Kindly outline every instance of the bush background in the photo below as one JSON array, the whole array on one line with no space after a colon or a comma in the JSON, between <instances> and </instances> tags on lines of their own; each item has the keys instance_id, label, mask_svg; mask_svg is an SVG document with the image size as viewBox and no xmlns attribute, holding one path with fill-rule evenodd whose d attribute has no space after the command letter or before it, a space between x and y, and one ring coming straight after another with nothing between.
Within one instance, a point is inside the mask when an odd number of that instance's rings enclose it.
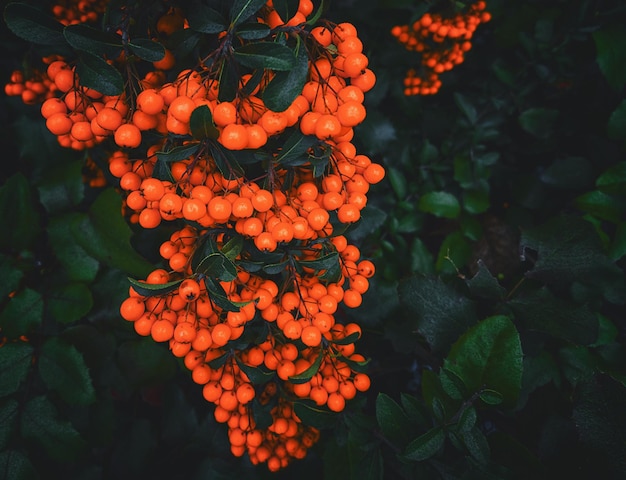
<instances>
[{"instance_id":1,"label":"bush background","mask_svg":"<svg viewBox=\"0 0 626 480\"><path fill-rule=\"evenodd\" d=\"M65 477L74 479L137 478L449 478L620 478L626 470L625 276L626 234L626 9L620 1L550 0L520 2L487 1L493 20L479 27L465 62L443 76L441 92L431 97L404 97L402 83L406 70L418 65L420 55L406 51L390 34L391 27L415 21L424 12L455 7L453 2L389 1L330 1L324 18L356 25L378 82L366 96L368 116L355 135L356 147L386 167L387 177L370 190L364 218L348 235L378 267L362 308L343 312L344 318L358 321L365 329L358 350L370 359L371 390L351 403L342 415L309 418L323 427L321 440L305 459L274 475L230 455L224 426L216 424L199 388L165 347L139 336L119 316L118 306L128 290L127 276L142 276L159 260L155 253L164 233L135 231L118 214L122 201L112 188L90 188L83 183L84 154L61 149L46 130L37 106L26 106L16 99L1 96L1 142L0 329L11 340L0 349L0 477L19 479ZM2 79L36 52L2 25ZM28 342L12 341L27 332Z\"/></svg>"}]
</instances>

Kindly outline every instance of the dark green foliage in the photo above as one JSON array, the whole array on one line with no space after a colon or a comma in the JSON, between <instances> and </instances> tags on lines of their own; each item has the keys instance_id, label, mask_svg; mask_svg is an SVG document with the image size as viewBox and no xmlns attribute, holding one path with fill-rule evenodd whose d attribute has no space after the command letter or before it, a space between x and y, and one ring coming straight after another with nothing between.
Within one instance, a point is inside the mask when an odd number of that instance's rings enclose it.
<instances>
[{"instance_id":1,"label":"dark green foliage","mask_svg":"<svg viewBox=\"0 0 626 480\"><path fill-rule=\"evenodd\" d=\"M158 245L159 233L142 234L121 217L121 199L115 188L93 188L82 182L84 155L60 149L47 131L37 108L8 97L1 98L3 163L0 175L0 330L4 344L0 349L0 478L135 479L222 478L433 479L622 478L626 469L626 350L626 160L626 9L621 1L486 1L493 20L479 27L464 63L443 75L441 92L429 97L404 97L402 79L409 68L419 68L420 55L406 50L389 34L393 26L415 22L424 13L455 8L452 2L360 0L323 2L324 16L333 22L349 21L356 26L378 83L366 96L367 119L354 130L356 147L386 167L386 179L371 188L361 221L345 233L377 267L361 307L336 314L341 322L358 321L363 329L359 349L371 361L351 366L369 373L373 384L338 415L301 400L293 408L304 423L321 428L321 439L305 459L274 475L230 454L224 427L213 420L211 408L185 368L164 346L137 335L118 313L130 285L144 295L161 295L180 284L147 285L136 281L154 268L155 258L146 258L141 242ZM238 68L277 71L262 95L266 104L278 112L288 107L306 81L307 50L293 44L268 42L270 28L252 22L264 0L239 0L231 2L186 1L190 28L167 39L167 47L190 59L210 34L224 32L255 43L235 44L221 73L220 100L234 99ZM143 35L125 42L92 26L64 27L43 9L11 2L4 9L2 79L6 84L11 71L31 65L52 47L77 50L77 71L83 84L112 95L126 88L124 77L100 56L125 53L150 62L164 57L163 45ZM215 303L225 310L236 310L218 281L235 278L237 261L272 275L291 269L313 268L328 280L338 276L336 253L295 264L287 252L264 264L249 243L236 236L220 247L208 240L192 259ZM190 120L194 142L158 151L155 172L170 173L164 166L209 148L225 175L254 160L239 152L228 152L215 142L217 132L209 108L196 109ZM316 139L296 132L286 138L275 163L293 168L312 160L310 149L320 150ZM261 383L273 373L239 363L250 377ZM318 371L322 356L308 369L290 379L303 384ZM298 2L273 0L276 10L288 17ZM254 403L258 424L270 424L268 408ZM320 174L331 159L321 151L317 161ZM159 2L146 1L146 11L162 8ZM249 253L245 260L235 259L243 249Z\"/></svg>"}]
</instances>

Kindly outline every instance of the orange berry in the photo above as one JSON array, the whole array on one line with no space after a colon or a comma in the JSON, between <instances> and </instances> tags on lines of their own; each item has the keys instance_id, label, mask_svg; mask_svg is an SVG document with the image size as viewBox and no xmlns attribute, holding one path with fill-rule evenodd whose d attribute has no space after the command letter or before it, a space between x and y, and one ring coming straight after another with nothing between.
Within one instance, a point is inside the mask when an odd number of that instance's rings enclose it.
<instances>
[{"instance_id":1,"label":"orange berry","mask_svg":"<svg viewBox=\"0 0 626 480\"><path fill-rule=\"evenodd\" d=\"M141 132L138 127L132 124L122 124L115 130L114 137L115 142L118 146L122 147L133 148L137 148L141 144L142 136Z\"/></svg>"}]
</instances>

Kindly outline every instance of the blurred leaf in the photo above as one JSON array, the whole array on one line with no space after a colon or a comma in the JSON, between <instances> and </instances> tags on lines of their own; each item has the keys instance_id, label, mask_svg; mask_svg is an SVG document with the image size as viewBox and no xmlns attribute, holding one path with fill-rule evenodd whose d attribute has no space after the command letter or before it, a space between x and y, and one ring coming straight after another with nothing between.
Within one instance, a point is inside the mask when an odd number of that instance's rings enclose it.
<instances>
[{"instance_id":1,"label":"blurred leaf","mask_svg":"<svg viewBox=\"0 0 626 480\"><path fill-rule=\"evenodd\" d=\"M45 384L51 389L57 392L66 403L74 405L88 405L96 401L95 392L91 377L82 355L74 346L57 337L50 337L45 342L42 347L38 363L39 372Z\"/></svg>"},{"instance_id":2,"label":"blurred leaf","mask_svg":"<svg viewBox=\"0 0 626 480\"><path fill-rule=\"evenodd\" d=\"M621 222L617 226L608 254L611 259L615 261L619 260L626 255L626 222Z\"/></svg>"},{"instance_id":3,"label":"blurred leaf","mask_svg":"<svg viewBox=\"0 0 626 480\"><path fill-rule=\"evenodd\" d=\"M597 358L593 355L589 349L583 346L570 345L566 345L559 350L558 355L558 360L565 377L569 381L571 385L576 386L581 382L585 381L592 377L598 369L598 365Z\"/></svg>"},{"instance_id":4,"label":"blurred leaf","mask_svg":"<svg viewBox=\"0 0 626 480\"><path fill-rule=\"evenodd\" d=\"M22 451L18 450L9 449L0 452L0 470L7 480L36 480L40 478L38 473L27 456Z\"/></svg>"},{"instance_id":5,"label":"blurred leaf","mask_svg":"<svg viewBox=\"0 0 626 480\"><path fill-rule=\"evenodd\" d=\"M211 111L208 106L202 105L192 110L190 121L190 129L193 137L197 140L202 140L207 138L215 140L219 137L219 132L216 126L214 125Z\"/></svg>"},{"instance_id":6,"label":"blurred leaf","mask_svg":"<svg viewBox=\"0 0 626 480\"><path fill-rule=\"evenodd\" d=\"M75 282L61 285L53 289L46 298L47 302L47 308L58 323L71 323L79 320L91 310L93 303L91 292L84 283Z\"/></svg>"},{"instance_id":7,"label":"blurred leaf","mask_svg":"<svg viewBox=\"0 0 626 480\"><path fill-rule=\"evenodd\" d=\"M122 198L113 188L107 188L101 192L91 206L89 212L89 216L77 216L76 220L72 225L72 231L82 248L95 258L109 265L135 277L144 278L154 269L153 265L137 253L131 244L132 231L121 214Z\"/></svg>"},{"instance_id":8,"label":"blurred leaf","mask_svg":"<svg viewBox=\"0 0 626 480\"><path fill-rule=\"evenodd\" d=\"M122 93L124 89L124 80L120 72L101 57L87 52L82 52L79 56L80 61L76 64L76 72L80 80L81 85L95 90L105 95L118 95Z\"/></svg>"},{"instance_id":9,"label":"blurred leaf","mask_svg":"<svg viewBox=\"0 0 626 480\"><path fill-rule=\"evenodd\" d=\"M502 395L505 403L510 406L516 402L521 388L522 370L522 353L519 335L514 325L508 317L499 315L486 318L472 327L455 342L444 362L444 367L450 370L462 379L469 392L478 392L485 388L494 389Z\"/></svg>"},{"instance_id":10,"label":"blurred leaf","mask_svg":"<svg viewBox=\"0 0 626 480\"><path fill-rule=\"evenodd\" d=\"M24 406L21 417L21 430L23 437L41 445L50 457L58 461L70 461L78 458L84 451L87 444L70 422L59 417L59 412L46 396L39 396L29 400Z\"/></svg>"},{"instance_id":11,"label":"blurred leaf","mask_svg":"<svg viewBox=\"0 0 626 480\"><path fill-rule=\"evenodd\" d=\"M100 268L100 263L82 247L73 232L71 226L81 215L76 213L70 213L68 214L51 218L47 227L47 233L51 244L57 258L68 275L69 279L73 281L79 281L89 282L94 280Z\"/></svg>"},{"instance_id":12,"label":"blurred leaf","mask_svg":"<svg viewBox=\"0 0 626 480\"><path fill-rule=\"evenodd\" d=\"M14 250L18 251L32 246L40 233L40 219L28 180L22 173L17 173L7 179L0 189L0 215L5 225L10 225L10 228L5 228L0 238L0 249L9 251Z\"/></svg>"},{"instance_id":13,"label":"blurred leaf","mask_svg":"<svg viewBox=\"0 0 626 480\"><path fill-rule=\"evenodd\" d=\"M517 319L524 328L542 332L581 345L588 345L596 341L598 334L598 320L595 314L585 305L579 305L572 302L555 297L546 287L517 296L507 303L513 310Z\"/></svg>"},{"instance_id":14,"label":"blurred leaf","mask_svg":"<svg viewBox=\"0 0 626 480\"><path fill-rule=\"evenodd\" d=\"M14 263L12 259L6 255L0 254L0 277L3 281L0 284L0 298L4 298L17 289L25 274L12 263Z\"/></svg>"},{"instance_id":15,"label":"blurred leaf","mask_svg":"<svg viewBox=\"0 0 626 480\"><path fill-rule=\"evenodd\" d=\"M524 111L519 115L518 120L520 125L525 131L534 136L541 139L548 139L553 133L555 122L557 121L559 114L558 110L541 107L535 107Z\"/></svg>"},{"instance_id":16,"label":"blurred leaf","mask_svg":"<svg viewBox=\"0 0 626 480\"><path fill-rule=\"evenodd\" d=\"M417 274L430 275L435 272L434 262L434 258L432 254L428 249L428 248L420 238L417 237L413 239L410 248L410 272Z\"/></svg>"},{"instance_id":17,"label":"blurred leaf","mask_svg":"<svg viewBox=\"0 0 626 480\"><path fill-rule=\"evenodd\" d=\"M134 388L138 388L152 386L160 384L172 378L177 369L176 358L166 349L149 338L140 338L139 340L131 341L127 341L121 344L118 349L117 362L123 373L127 378L130 385Z\"/></svg>"},{"instance_id":18,"label":"blurred leaf","mask_svg":"<svg viewBox=\"0 0 626 480\"><path fill-rule=\"evenodd\" d=\"M541 181L556 188L571 189L581 189L590 187L593 176L593 171L592 164L586 158L582 157L570 156L571 157L560 158L556 160L541 173Z\"/></svg>"},{"instance_id":19,"label":"blurred leaf","mask_svg":"<svg viewBox=\"0 0 626 480\"><path fill-rule=\"evenodd\" d=\"M292 103L295 98L301 93L303 86L307 80L309 66L307 50L303 45L296 51L295 63L292 68L286 71L277 71L271 81L264 87L262 94L262 98L267 108L273 111L281 112L287 109Z\"/></svg>"},{"instance_id":20,"label":"blurred leaf","mask_svg":"<svg viewBox=\"0 0 626 480\"><path fill-rule=\"evenodd\" d=\"M416 315L415 323L419 332L423 335L431 346L433 350L441 352L446 350L458 337L463 332L477 321L473 303L437 278L414 276L410 278L400 281L398 291L401 304L411 313Z\"/></svg>"},{"instance_id":21,"label":"blurred leaf","mask_svg":"<svg viewBox=\"0 0 626 480\"><path fill-rule=\"evenodd\" d=\"M611 114L607 126L607 135L610 139L617 140L626 141L626 100L623 100Z\"/></svg>"},{"instance_id":22,"label":"blurred leaf","mask_svg":"<svg viewBox=\"0 0 626 480\"><path fill-rule=\"evenodd\" d=\"M448 273L453 274L458 273L459 269L466 265L471 258L473 252L469 240L459 231L454 231L445 237L442 242L437 256L436 264L436 271L442 273Z\"/></svg>"},{"instance_id":23,"label":"blurred leaf","mask_svg":"<svg viewBox=\"0 0 626 480\"><path fill-rule=\"evenodd\" d=\"M404 446L411 440L411 424L410 420L400 405L387 394L380 392L376 398L376 417L380 430L384 436L399 446Z\"/></svg>"},{"instance_id":24,"label":"blurred leaf","mask_svg":"<svg viewBox=\"0 0 626 480\"><path fill-rule=\"evenodd\" d=\"M227 30L227 22L220 13L200 2L194 2L193 7L193 15L190 15L188 19L190 29L207 34L216 34Z\"/></svg>"},{"instance_id":25,"label":"blurred leaf","mask_svg":"<svg viewBox=\"0 0 626 480\"><path fill-rule=\"evenodd\" d=\"M462 412L457 423L456 428L459 432L464 433L469 431L474 428L477 423L477 413L475 408L470 405L465 408Z\"/></svg>"},{"instance_id":26,"label":"blurred leaf","mask_svg":"<svg viewBox=\"0 0 626 480\"><path fill-rule=\"evenodd\" d=\"M97 29L85 24L66 25L63 32L66 40L73 48L96 55L105 55L110 58L117 58L122 52L123 45L122 38L118 35Z\"/></svg>"},{"instance_id":27,"label":"blurred leaf","mask_svg":"<svg viewBox=\"0 0 626 480\"><path fill-rule=\"evenodd\" d=\"M250 68L261 68L279 71L286 71L292 69L296 64L296 58L293 51L286 46L272 42L257 42L253 43L249 43L234 49L233 56L240 64Z\"/></svg>"},{"instance_id":28,"label":"blurred leaf","mask_svg":"<svg viewBox=\"0 0 626 480\"><path fill-rule=\"evenodd\" d=\"M2 397L15 393L25 379L32 364L33 353L33 349L31 345L25 342L11 342L4 345L0 350L0 397Z\"/></svg>"},{"instance_id":29,"label":"blurred leaf","mask_svg":"<svg viewBox=\"0 0 626 480\"><path fill-rule=\"evenodd\" d=\"M471 456L480 464L484 465L488 463L490 458L490 450L485 436L478 427L475 427L467 432L463 432L459 435L462 441Z\"/></svg>"},{"instance_id":30,"label":"blurred leaf","mask_svg":"<svg viewBox=\"0 0 626 480\"><path fill-rule=\"evenodd\" d=\"M408 460L419 461L423 461L433 456L443 448L445 437L445 431L440 427L435 427L430 430L409 443L405 449L402 457Z\"/></svg>"},{"instance_id":31,"label":"blurred leaf","mask_svg":"<svg viewBox=\"0 0 626 480\"><path fill-rule=\"evenodd\" d=\"M582 383L576 390L572 415L579 435L596 473L602 478L619 478L626 469L626 450L624 446L624 433L626 429L626 418L623 406L626 390L624 386L604 375L598 375Z\"/></svg>"},{"instance_id":32,"label":"blurred leaf","mask_svg":"<svg viewBox=\"0 0 626 480\"><path fill-rule=\"evenodd\" d=\"M486 212L491 206L488 187L484 188L479 187L466 189L462 192L462 201L464 210L473 215L475 215Z\"/></svg>"},{"instance_id":33,"label":"blurred leaf","mask_svg":"<svg viewBox=\"0 0 626 480\"><path fill-rule=\"evenodd\" d=\"M459 92L454 92L454 98L455 102L467 120L471 125L475 125L478 115L476 109L470 102L468 98Z\"/></svg>"},{"instance_id":34,"label":"blurred leaf","mask_svg":"<svg viewBox=\"0 0 626 480\"><path fill-rule=\"evenodd\" d=\"M626 162L620 162L613 165L603 172L597 179L595 183L596 187L602 192L607 194L626 195Z\"/></svg>"},{"instance_id":35,"label":"blurred leaf","mask_svg":"<svg viewBox=\"0 0 626 480\"><path fill-rule=\"evenodd\" d=\"M133 40L127 44L132 53L141 59L150 62L156 62L163 59L165 55L165 48L161 43L145 38L133 38Z\"/></svg>"},{"instance_id":36,"label":"blurred leaf","mask_svg":"<svg viewBox=\"0 0 626 480\"><path fill-rule=\"evenodd\" d=\"M418 204L419 210L432 214L438 217L451 218L456 218L460 213L460 205L458 199L453 194L443 191L433 192L435 191L426 193L420 197Z\"/></svg>"},{"instance_id":37,"label":"blurred leaf","mask_svg":"<svg viewBox=\"0 0 626 480\"><path fill-rule=\"evenodd\" d=\"M501 394L494 390L488 389L484 389L480 391L479 397L486 405L499 405L503 402L503 398Z\"/></svg>"},{"instance_id":38,"label":"blurred leaf","mask_svg":"<svg viewBox=\"0 0 626 480\"><path fill-rule=\"evenodd\" d=\"M9 444L9 440L12 436L17 425L19 405L17 401L13 398L10 398L0 403L0 451L5 450Z\"/></svg>"},{"instance_id":39,"label":"blurred leaf","mask_svg":"<svg viewBox=\"0 0 626 480\"><path fill-rule=\"evenodd\" d=\"M7 25L12 32L19 37L29 42L45 45L60 45L65 44L65 39L63 35L63 25L48 14L36 7L23 3L12 2L7 4L4 9L4 19Z\"/></svg>"},{"instance_id":40,"label":"blurred leaf","mask_svg":"<svg viewBox=\"0 0 626 480\"><path fill-rule=\"evenodd\" d=\"M619 25L613 26L606 26L592 33L596 48L596 60L609 85L616 91L620 91L626 83L626 33Z\"/></svg>"},{"instance_id":41,"label":"blurred leaf","mask_svg":"<svg viewBox=\"0 0 626 480\"><path fill-rule=\"evenodd\" d=\"M387 154L391 143L398 138L398 133L396 127L389 117L383 115L378 109L368 109L366 117L362 123L354 127L355 137L358 137L366 150L370 156L378 154Z\"/></svg>"},{"instance_id":42,"label":"blurred leaf","mask_svg":"<svg viewBox=\"0 0 626 480\"><path fill-rule=\"evenodd\" d=\"M230 17L231 25L237 25L246 21L253 15L265 4L265 0L236 0L231 4Z\"/></svg>"},{"instance_id":43,"label":"blurred leaf","mask_svg":"<svg viewBox=\"0 0 626 480\"><path fill-rule=\"evenodd\" d=\"M40 294L36 291L29 288L25 288L18 291L9 301L0 313L0 329L4 335L11 339L24 335L28 335L37 327L41 324L43 315L43 300Z\"/></svg>"},{"instance_id":44,"label":"blurred leaf","mask_svg":"<svg viewBox=\"0 0 626 480\"><path fill-rule=\"evenodd\" d=\"M84 198L85 185L82 176L82 170L84 166L84 160L75 161L61 164L55 164L53 168L46 172L45 176L37 186L40 201L49 213L56 213L69 210L77 207Z\"/></svg>"}]
</instances>

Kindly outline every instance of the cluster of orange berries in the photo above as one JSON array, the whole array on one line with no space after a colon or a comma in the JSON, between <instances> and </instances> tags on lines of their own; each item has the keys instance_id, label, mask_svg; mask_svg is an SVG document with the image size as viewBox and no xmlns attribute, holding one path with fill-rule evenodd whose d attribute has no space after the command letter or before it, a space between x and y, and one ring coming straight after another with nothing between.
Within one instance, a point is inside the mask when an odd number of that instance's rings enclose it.
<instances>
[{"instance_id":1,"label":"cluster of orange berries","mask_svg":"<svg viewBox=\"0 0 626 480\"><path fill-rule=\"evenodd\" d=\"M466 12L459 13L449 18L437 13L426 13L411 25L399 25L392 28L391 33L407 50L420 52L422 56L420 69L408 69L404 82L404 94L408 96L415 95L431 95L437 93L441 86L440 74L450 70L464 61L464 54L472 48L471 40L479 24L487 22L491 19L491 14L486 11L486 1L480 0L470 6Z\"/></svg>"},{"instance_id":2,"label":"cluster of orange berries","mask_svg":"<svg viewBox=\"0 0 626 480\"><path fill-rule=\"evenodd\" d=\"M294 412L294 400L307 400L336 412L343 411L347 401L369 388L370 380L366 373L354 370L353 366L363 364L366 358L355 352L355 343L362 333L359 324L337 324L334 315L341 304L354 308L361 304L361 295L366 292L375 269L371 261L361 258L357 246L348 244L344 236L333 236L325 245L340 254L341 276L335 281L324 284L315 270L291 274L291 281L283 284L239 268L235 279L219 283L231 307L227 309L215 302L203 281L204 275L190 268L190 260L210 231L199 231L188 225L165 241L160 252L171 260L177 255L182 258L172 270L156 269L143 281L147 285L168 287L166 293L141 295L131 286L129 296L120 306L121 316L132 323L138 335L151 336L156 342L168 342L172 354L181 358L191 373L192 380L203 387L203 397L215 405L214 416L218 422L228 424L232 453L239 456L247 452L253 462L266 462L271 471L283 467L293 458L302 458L319 435L315 430L303 424ZM262 405L270 404L273 422L265 428L257 426L251 402L259 395ZM302 259L313 260L324 254L321 248L310 252ZM250 370L262 368L264 373L260 381L254 382ZM274 389L272 404L262 396L269 388ZM246 257L243 251L236 258Z\"/></svg>"},{"instance_id":3,"label":"cluster of orange berries","mask_svg":"<svg viewBox=\"0 0 626 480\"><path fill-rule=\"evenodd\" d=\"M64 25L72 25L82 23L94 23L98 20L99 16L105 12L109 0L56 0L56 4L52 8L52 13L57 20Z\"/></svg>"},{"instance_id":4,"label":"cluster of orange berries","mask_svg":"<svg viewBox=\"0 0 626 480\"><path fill-rule=\"evenodd\" d=\"M40 104L47 99L54 98L56 87L45 72L41 72L34 69L27 79L22 70L16 70L12 72L9 82L5 84L4 91L7 96L20 97L23 103L29 105Z\"/></svg>"},{"instance_id":5,"label":"cluster of orange berries","mask_svg":"<svg viewBox=\"0 0 626 480\"><path fill-rule=\"evenodd\" d=\"M261 82L242 70L233 100L220 100L220 75L210 56L195 67L164 73L177 63L173 53L167 50L165 59L153 63L141 81L128 82L123 94L111 96L83 86L74 66L64 58L51 59L43 76L48 82L46 97L39 99L47 127L64 147L82 150L113 140L108 156L108 172L118 180L123 200L122 212L137 226L150 230L167 223L176 228L158 249L166 268L156 268L143 280L133 282L119 312L138 334L169 345L172 354L181 359L206 400L214 405L215 420L226 425L233 455L248 454L253 463L265 463L273 472L304 456L321 432L303 423L296 413L298 406L308 404L339 413L356 394L370 389L370 378L363 370L367 359L354 351L362 330L357 323L342 323L335 317L341 308L358 308L374 274L374 265L342 233L344 228L360 220L370 186L384 179L385 168L360 152L353 142L354 128L365 119L364 95L376 82L354 24L342 23L304 28L314 8L312 0L300 0L298 11L290 19L281 19L270 0L259 12L257 21L286 36L296 36L308 53L308 73L301 91L284 111L273 111L265 105L262 93L276 73L266 68ZM283 165L279 159L284 147L272 139L284 133L303 136L309 146L293 164ZM156 23L156 35L162 38L189 26L181 8L171 7ZM240 150L263 151L262 160L236 167L214 157L220 148L233 154ZM102 186L103 177L89 155L84 177L93 186ZM195 111L205 114L208 108L212 125L202 123L200 139L192 118ZM174 160L167 156L176 150L188 152ZM214 259L223 269L212 269ZM215 35L222 40L228 31Z\"/></svg>"}]
</instances>

